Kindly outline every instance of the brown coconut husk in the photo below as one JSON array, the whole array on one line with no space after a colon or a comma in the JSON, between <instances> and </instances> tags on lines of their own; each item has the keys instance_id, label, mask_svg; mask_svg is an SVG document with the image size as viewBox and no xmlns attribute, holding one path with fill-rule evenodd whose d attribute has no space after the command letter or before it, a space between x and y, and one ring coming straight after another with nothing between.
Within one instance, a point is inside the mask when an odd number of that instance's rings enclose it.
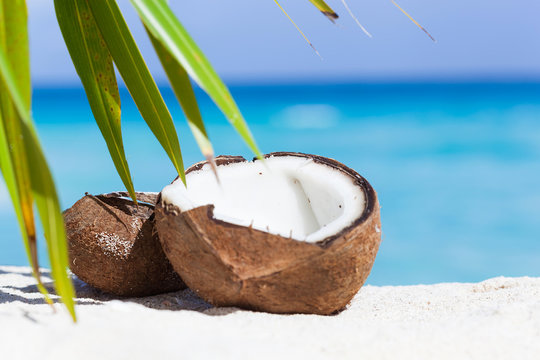
<instances>
[{"instance_id":1,"label":"brown coconut husk","mask_svg":"<svg viewBox=\"0 0 540 360\"><path fill-rule=\"evenodd\" d=\"M156 225L163 248L172 265L189 287L211 304L219 306L235 306L243 308L276 313L298 313L331 314L344 308L363 285L371 270L381 239L379 205L375 191L363 177L344 165L334 160L313 155L294 153L275 153L264 156L295 156L311 158L316 162L338 169L354 179L355 183L364 190L366 202L365 211L353 223L338 234L315 243L304 242L214 219L212 205L199 207L182 213L176 206L159 201L156 207ZM218 165L247 161L240 157L222 157L217 158ZM193 165L187 172L200 169L206 162Z\"/></svg>"},{"instance_id":2,"label":"brown coconut husk","mask_svg":"<svg viewBox=\"0 0 540 360\"><path fill-rule=\"evenodd\" d=\"M86 283L105 292L121 296L130 297L146 296L183 289L185 285L173 269L162 249L157 235L154 230L154 206L157 198L157 194L137 193L138 206L126 197L128 193L113 193L94 196L88 194L78 201L69 209L64 212L68 244L71 271Z\"/></svg>"}]
</instances>

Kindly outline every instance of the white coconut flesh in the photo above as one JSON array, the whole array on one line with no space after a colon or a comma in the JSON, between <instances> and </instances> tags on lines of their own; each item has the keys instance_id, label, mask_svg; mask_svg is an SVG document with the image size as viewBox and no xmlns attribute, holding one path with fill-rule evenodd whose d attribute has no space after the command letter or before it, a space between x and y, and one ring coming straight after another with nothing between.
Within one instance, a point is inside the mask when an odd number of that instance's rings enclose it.
<instances>
[{"instance_id":1,"label":"white coconut flesh","mask_svg":"<svg viewBox=\"0 0 540 360\"><path fill-rule=\"evenodd\" d=\"M199 170L190 172L186 177L187 189L179 179L162 190L162 200L179 208L182 212L206 205L214 205L213 218L227 222L307 242L317 242L339 233L361 216L365 208L365 197L363 189L355 183L351 176L330 166L316 162L309 158L293 156L278 156L268 158L264 163L260 161L234 163L218 166L219 184L208 163Z\"/></svg>"}]
</instances>

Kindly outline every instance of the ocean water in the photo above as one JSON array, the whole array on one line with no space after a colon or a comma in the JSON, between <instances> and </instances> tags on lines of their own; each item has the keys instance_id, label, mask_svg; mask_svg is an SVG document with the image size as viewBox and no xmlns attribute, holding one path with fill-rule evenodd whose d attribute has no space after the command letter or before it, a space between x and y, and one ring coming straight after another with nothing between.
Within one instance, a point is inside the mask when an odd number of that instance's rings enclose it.
<instances>
[{"instance_id":1,"label":"ocean water","mask_svg":"<svg viewBox=\"0 0 540 360\"><path fill-rule=\"evenodd\" d=\"M332 157L353 168L369 180L378 193L382 209L383 239L375 265L367 282L371 284L408 284L462 281L477 281L496 276L540 276L540 83L460 83L454 84L384 84L237 86L231 89L263 152L282 151L298 151ZM97 194L123 189L81 89L39 89L34 92L33 112L42 141L55 177L63 206L67 208L86 192ZM174 170L124 90L122 94L124 141L136 189L142 191L159 191L175 177ZM253 157L210 99L199 93L202 111L217 154L236 154ZM0 182L0 264L25 265L26 260L16 223L4 185ZM202 159L172 93L167 89L162 90L176 122L186 166ZM47 264L42 240L40 247L42 263Z\"/></svg>"}]
</instances>

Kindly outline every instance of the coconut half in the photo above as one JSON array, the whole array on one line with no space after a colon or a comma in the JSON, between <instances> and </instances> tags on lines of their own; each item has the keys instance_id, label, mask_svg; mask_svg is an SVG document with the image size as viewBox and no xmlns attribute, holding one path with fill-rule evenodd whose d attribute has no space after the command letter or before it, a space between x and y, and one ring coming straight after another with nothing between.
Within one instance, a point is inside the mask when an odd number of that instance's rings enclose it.
<instances>
[{"instance_id":1,"label":"coconut half","mask_svg":"<svg viewBox=\"0 0 540 360\"><path fill-rule=\"evenodd\" d=\"M185 289L185 285L170 264L163 251L154 228L154 207L157 197L155 193L137 193L138 206L133 203L126 193L112 193L94 196L88 194L75 203L72 207L64 212L71 271L86 283L105 292L123 296L145 296Z\"/></svg>"},{"instance_id":2,"label":"coconut half","mask_svg":"<svg viewBox=\"0 0 540 360\"><path fill-rule=\"evenodd\" d=\"M250 162L240 157L221 156L216 159L219 183L207 162L197 163L186 171L187 189L179 179L164 188L156 208L156 225L163 248L172 265L189 287L212 304L220 306L233 306L278 313L306 313L329 314L344 308L361 287L369 274L380 243L380 229L379 208L375 191L363 177L335 160L313 155L280 152L266 155L264 162L256 160Z\"/></svg>"}]
</instances>

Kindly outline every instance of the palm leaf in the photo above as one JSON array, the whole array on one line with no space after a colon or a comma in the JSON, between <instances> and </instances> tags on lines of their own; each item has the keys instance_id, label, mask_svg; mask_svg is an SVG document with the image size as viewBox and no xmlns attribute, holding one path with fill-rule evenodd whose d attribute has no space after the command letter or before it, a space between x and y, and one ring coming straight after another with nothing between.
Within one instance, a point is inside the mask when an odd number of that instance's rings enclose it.
<instances>
[{"instance_id":1,"label":"palm leaf","mask_svg":"<svg viewBox=\"0 0 540 360\"><path fill-rule=\"evenodd\" d=\"M31 185L23 142L20 136L20 122L9 93L3 84L0 84L0 112L2 123L2 141L4 150L1 165L11 197L14 203L25 245L34 274L39 280L39 267L37 261L35 227L33 212L33 203L31 193ZM24 45L20 46L15 39L22 38L27 38L25 4L18 1L13 2L0 0L0 67L5 83L13 88L19 86L23 88L29 83L29 79L24 75L29 73L29 65L25 54ZM30 109L30 99L26 95L30 92L21 90L20 107ZM12 20L20 21L22 26L18 26ZM11 54L11 58L7 58L7 53ZM12 66L18 64L16 68Z\"/></svg>"},{"instance_id":2,"label":"palm leaf","mask_svg":"<svg viewBox=\"0 0 540 360\"><path fill-rule=\"evenodd\" d=\"M93 0L88 2L98 26L119 71L142 116L168 155L181 178L185 182L184 166L177 134L172 118L136 44L115 0Z\"/></svg>"},{"instance_id":3,"label":"palm leaf","mask_svg":"<svg viewBox=\"0 0 540 360\"><path fill-rule=\"evenodd\" d=\"M151 34L155 37L182 66L198 85L208 93L249 147L261 159L262 155L239 109L226 86L221 80L205 56L178 20L165 1L161 0L131 0L139 15Z\"/></svg>"},{"instance_id":4,"label":"palm leaf","mask_svg":"<svg viewBox=\"0 0 540 360\"><path fill-rule=\"evenodd\" d=\"M312 43L300 28L292 18L277 0L274 0L275 3L289 20L304 39L310 46L321 59L322 59L322 57Z\"/></svg>"},{"instance_id":5,"label":"palm leaf","mask_svg":"<svg viewBox=\"0 0 540 360\"><path fill-rule=\"evenodd\" d=\"M72 60L86 92L88 100L96 121L105 141L114 164L120 177L133 200L137 201L131 175L125 154L121 131L121 115L120 98L113 65L112 58L102 38L98 27L86 0L55 0L55 8L59 25Z\"/></svg>"},{"instance_id":6,"label":"palm leaf","mask_svg":"<svg viewBox=\"0 0 540 360\"><path fill-rule=\"evenodd\" d=\"M350 8L346 0L341 0L343 5L344 6L351 17L366 35L371 38L372 36L367 30L360 22L356 16L354 14Z\"/></svg>"},{"instance_id":7,"label":"palm leaf","mask_svg":"<svg viewBox=\"0 0 540 360\"><path fill-rule=\"evenodd\" d=\"M0 161L0 166L13 203L29 262L32 268L32 272L37 281L40 292L44 295L47 302L52 303L45 288L41 282L37 252L37 248L30 179L23 140L21 136L20 119L15 109L9 93L5 88L4 84L0 84L0 147L2 154ZM0 1L0 59L3 76L10 84L14 88L18 86L21 90L19 100L19 106L25 109L29 109L31 96L29 67L27 22L26 7L24 1ZM10 59L5 55L10 54Z\"/></svg>"},{"instance_id":8,"label":"palm leaf","mask_svg":"<svg viewBox=\"0 0 540 360\"><path fill-rule=\"evenodd\" d=\"M25 145L27 151L30 170L33 194L45 235L52 276L55 281L55 288L74 320L76 320L73 300L75 293L71 282L67 274L68 262L68 256L66 236L63 218L54 182L45 158L38 141L37 136L33 128L23 122L23 136L26 140Z\"/></svg>"},{"instance_id":9,"label":"palm leaf","mask_svg":"<svg viewBox=\"0 0 540 360\"><path fill-rule=\"evenodd\" d=\"M436 39L419 23L407 12L399 5L393 0L390 1L406 16L419 28L434 42L436 42Z\"/></svg>"},{"instance_id":10,"label":"palm leaf","mask_svg":"<svg viewBox=\"0 0 540 360\"><path fill-rule=\"evenodd\" d=\"M29 72L27 32L26 27L27 22L26 17L26 7L23 0L0 0L0 33L1 37L0 72L4 85L9 93L9 97L19 113L24 113L23 120L28 120L30 117L30 83Z\"/></svg>"},{"instance_id":11,"label":"palm leaf","mask_svg":"<svg viewBox=\"0 0 540 360\"><path fill-rule=\"evenodd\" d=\"M8 99L9 95L4 89L3 84L0 84L0 131L0 168L13 204L29 263L32 269L32 273L37 282L38 289L44 296L46 302L52 305L52 301L49 296L48 292L41 281L37 252L37 248L31 189L30 177L27 171L28 169L28 164L24 147L24 142L20 131L21 121Z\"/></svg>"},{"instance_id":12,"label":"palm leaf","mask_svg":"<svg viewBox=\"0 0 540 360\"><path fill-rule=\"evenodd\" d=\"M339 18L338 14L329 6L327 4L324 0L309 0L316 8L324 14L327 18L333 22L337 19Z\"/></svg>"},{"instance_id":13,"label":"palm leaf","mask_svg":"<svg viewBox=\"0 0 540 360\"><path fill-rule=\"evenodd\" d=\"M56 290L75 321L73 297L74 293L72 285L67 273L67 255L65 231L58 201L51 175L41 149L30 113L30 71L29 67L26 5L23 0L14 0L6 1L0 0L0 92L1 123L0 128L0 166L12 199L34 273L38 280L38 289L47 294L40 281L35 240L35 229L33 203L35 198L45 234ZM47 198L50 206L46 208L41 205L41 198ZM49 180L47 184L43 184L43 180ZM50 301L47 295L45 300Z\"/></svg>"},{"instance_id":14,"label":"palm leaf","mask_svg":"<svg viewBox=\"0 0 540 360\"><path fill-rule=\"evenodd\" d=\"M191 82L187 73L183 67L155 37L147 30L150 39L164 69L174 92L185 114L188 124L201 151L206 158L212 161L214 154L213 148L208 136L198 105L197 100Z\"/></svg>"},{"instance_id":15,"label":"palm leaf","mask_svg":"<svg viewBox=\"0 0 540 360\"><path fill-rule=\"evenodd\" d=\"M42 284L39 272L39 263L37 257L37 249L34 218L32 208L31 184L27 168L26 157L24 150L24 144L19 132L20 124L20 120L9 99L9 95L2 84L0 84L0 168L13 204L29 263L32 268L32 273L38 283L38 289L44 295L47 302L52 304L46 289Z\"/></svg>"}]
</instances>

